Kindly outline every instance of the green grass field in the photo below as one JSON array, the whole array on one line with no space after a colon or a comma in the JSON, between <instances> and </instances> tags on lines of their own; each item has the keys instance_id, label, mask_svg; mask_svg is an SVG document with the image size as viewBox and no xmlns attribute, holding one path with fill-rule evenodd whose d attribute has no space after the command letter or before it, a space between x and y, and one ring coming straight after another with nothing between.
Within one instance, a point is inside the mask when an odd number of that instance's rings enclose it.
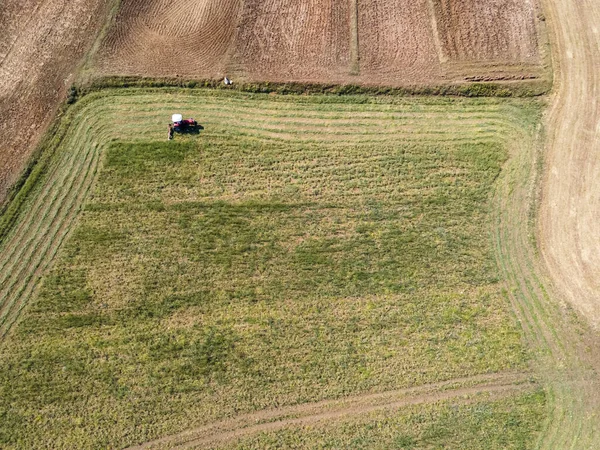
<instances>
[{"instance_id":1,"label":"green grass field","mask_svg":"<svg viewBox=\"0 0 600 450\"><path fill-rule=\"evenodd\" d=\"M532 100L403 99L319 96L287 97L208 91L111 90L87 96L66 114L61 144L48 150L14 209L6 212L0 247L0 346L0 445L27 449L53 442L56 448L123 447L254 411L415 387L454 379L458 385L483 374L530 373L529 355L505 294L492 243L491 197L513 140L531 140L539 117L539 106ZM275 435L264 433L240 442L239 448L291 447L451 448L533 448L545 411L544 393L533 386L527 392L464 403L460 398L392 412L364 416L314 429L290 428ZM174 142L166 142L166 122L175 110L195 117L205 128L198 136L177 136Z\"/></svg>"}]
</instances>

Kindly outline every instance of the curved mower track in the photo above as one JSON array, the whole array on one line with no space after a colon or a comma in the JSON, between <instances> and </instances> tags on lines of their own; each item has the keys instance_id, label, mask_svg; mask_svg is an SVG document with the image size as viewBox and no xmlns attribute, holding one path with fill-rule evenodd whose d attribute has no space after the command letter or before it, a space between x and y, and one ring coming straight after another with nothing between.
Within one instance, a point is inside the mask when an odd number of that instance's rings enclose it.
<instances>
[{"instance_id":1,"label":"curved mower track","mask_svg":"<svg viewBox=\"0 0 600 450\"><path fill-rule=\"evenodd\" d=\"M554 59L557 66L556 85L553 102L548 117L547 165L543 185L542 201L540 213L540 234L542 255L554 282L560 293L596 327L600 326L600 75L600 3L596 0L583 0L575 2L564 0L546 0L546 7L554 34Z\"/></svg>"}]
</instances>

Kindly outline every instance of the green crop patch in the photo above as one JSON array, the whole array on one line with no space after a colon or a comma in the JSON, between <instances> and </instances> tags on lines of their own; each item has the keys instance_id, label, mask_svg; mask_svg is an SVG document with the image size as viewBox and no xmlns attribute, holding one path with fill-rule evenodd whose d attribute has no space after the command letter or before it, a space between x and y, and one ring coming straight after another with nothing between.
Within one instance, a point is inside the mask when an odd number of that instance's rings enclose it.
<instances>
[{"instance_id":1,"label":"green crop patch","mask_svg":"<svg viewBox=\"0 0 600 450\"><path fill-rule=\"evenodd\" d=\"M3 303L25 311L6 339L0 359L0 444L33 447L52 441L59 447L121 447L236 415L269 408L406 388L485 374L528 371L528 353L504 295L491 241L490 203L495 183L509 154L507 138L530 139L538 117L538 105L529 101L355 98L355 103L324 97L275 97L222 92L134 91L94 93L78 103L68 119L74 121L27 203L32 213L22 213L22 221L37 220L36 252L20 242L18 227L1 243L3 270L17 271L20 257L47 269L39 290L35 276L12 281L23 293L34 292L29 307L16 291L0 292ZM194 115L205 128L198 136L178 135L168 142L165 122L175 110ZM3 327L16 322L17 313L9 312L0 318ZM524 420L519 442L537 430ZM119 117L137 110L135 127ZM421 442L419 436L407 435L404 442Z\"/></svg>"}]
</instances>

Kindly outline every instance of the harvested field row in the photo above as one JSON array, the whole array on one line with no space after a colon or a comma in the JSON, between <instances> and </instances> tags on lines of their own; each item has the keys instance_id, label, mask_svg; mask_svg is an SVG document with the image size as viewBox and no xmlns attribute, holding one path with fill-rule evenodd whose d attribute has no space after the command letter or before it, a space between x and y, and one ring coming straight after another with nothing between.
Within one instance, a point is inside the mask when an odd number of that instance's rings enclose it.
<instances>
[{"instance_id":1,"label":"harvested field row","mask_svg":"<svg viewBox=\"0 0 600 450\"><path fill-rule=\"evenodd\" d=\"M238 25L239 33L235 39L234 63L239 64L239 69L252 79L273 80L303 79L318 80L344 79L350 66L350 30L348 26L350 13L350 2L331 0L310 0L306 1L288 0L252 0L244 2L244 10Z\"/></svg>"},{"instance_id":2,"label":"harvested field row","mask_svg":"<svg viewBox=\"0 0 600 450\"><path fill-rule=\"evenodd\" d=\"M222 73L225 69L226 55L233 39L238 15L241 8L241 0L230 0L223 2L175 2L164 0L152 2L123 2L115 27L114 33L109 36L106 45L110 57L121 62L114 70L124 73L139 73L145 76L171 73L179 67L187 67L187 73Z\"/></svg>"},{"instance_id":3,"label":"harvested field row","mask_svg":"<svg viewBox=\"0 0 600 450\"><path fill-rule=\"evenodd\" d=\"M435 13L437 29L440 38L442 54L445 60L474 62L513 61L523 63L539 61L534 0L516 1L491 0L487 1L475 0L427 0L433 2Z\"/></svg>"},{"instance_id":4,"label":"harvested field row","mask_svg":"<svg viewBox=\"0 0 600 450\"><path fill-rule=\"evenodd\" d=\"M472 77L495 80L540 77L542 73L538 39L537 6L534 1L494 0L464 2L456 0L373 0L359 1L309 0L227 1L205 0L190 8L184 0L166 1L125 0L114 26L97 57L97 68L102 75L180 76L194 78L216 78L227 74L239 80L262 81L332 83L357 83L398 86L466 82Z\"/></svg>"},{"instance_id":5,"label":"harvested field row","mask_svg":"<svg viewBox=\"0 0 600 450\"><path fill-rule=\"evenodd\" d=\"M365 80L379 81L380 84L396 84L403 81L429 83L442 78L443 72L437 52L433 32L432 34L430 12L427 6L427 0L394 0L388 1L369 0L360 2L358 27L360 63L360 72Z\"/></svg>"},{"instance_id":6,"label":"harvested field row","mask_svg":"<svg viewBox=\"0 0 600 450\"><path fill-rule=\"evenodd\" d=\"M69 112L66 135L0 249L3 350L0 361L0 411L9 410L0 430L8 445L35 447L52 440L56 447L122 447L260 410L407 388L489 373L527 370L527 356L501 293L488 237L487 200L505 156L503 149L516 137L527 143L538 106L527 101L305 97L278 97L219 91L122 91L88 95ZM197 118L205 128L198 138L180 136L168 143L165 123L173 110ZM544 396L531 399L528 420L540 412ZM53 418L40 424L34 411ZM36 398L23 394L38 386Z\"/></svg>"}]
</instances>

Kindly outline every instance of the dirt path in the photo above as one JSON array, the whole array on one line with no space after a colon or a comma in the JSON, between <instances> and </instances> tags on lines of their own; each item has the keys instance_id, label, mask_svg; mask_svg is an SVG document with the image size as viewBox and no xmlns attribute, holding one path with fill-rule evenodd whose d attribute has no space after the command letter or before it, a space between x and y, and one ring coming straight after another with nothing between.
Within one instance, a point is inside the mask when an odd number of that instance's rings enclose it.
<instances>
[{"instance_id":1,"label":"dirt path","mask_svg":"<svg viewBox=\"0 0 600 450\"><path fill-rule=\"evenodd\" d=\"M493 398L532 388L532 383L528 381L529 375L524 373L500 373L459 379L412 388L365 395L269 410L260 411L211 424L129 448L133 450L156 448L184 449L189 448L205 448L224 443L246 436L262 432L275 431L288 426L302 426L354 416L382 410L396 409L407 406L456 399L469 402L469 397L479 394L487 394Z\"/></svg>"},{"instance_id":2,"label":"dirt path","mask_svg":"<svg viewBox=\"0 0 600 450\"><path fill-rule=\"evenodd\" d=\"M541 149L522 144L525 140L513 140L513 154L499 181L494 204L496 251L499 265L507 284L507 294L533 354L536 368L548 390L548 420L546 428L535 448L548 449L585 449L600 448L600 437L597 430L598 416L600 409L600 386L598 374L600 359L594 343L595 337L571 315L565 312L548 286L549 280L532 241L533 211L539 168L538 162ZM538 142L541 148L543 141L539 135Z\"/></svg>"},{"instance_id":3,"label":"dirt path","mask_svg":"<svg viewBox=\"0 0 600 450\"><path fill-rule=\"evenodd\" d=\"M555 96L547 120L548 135L547 150L547 165L543 183L543 198L540 213L540 233L542 256L560 293L596 327L600 326L600 72L600 0L545 0L550 27L554 29L554 60L557 71Z\"/></svg>"}]
</instances>

